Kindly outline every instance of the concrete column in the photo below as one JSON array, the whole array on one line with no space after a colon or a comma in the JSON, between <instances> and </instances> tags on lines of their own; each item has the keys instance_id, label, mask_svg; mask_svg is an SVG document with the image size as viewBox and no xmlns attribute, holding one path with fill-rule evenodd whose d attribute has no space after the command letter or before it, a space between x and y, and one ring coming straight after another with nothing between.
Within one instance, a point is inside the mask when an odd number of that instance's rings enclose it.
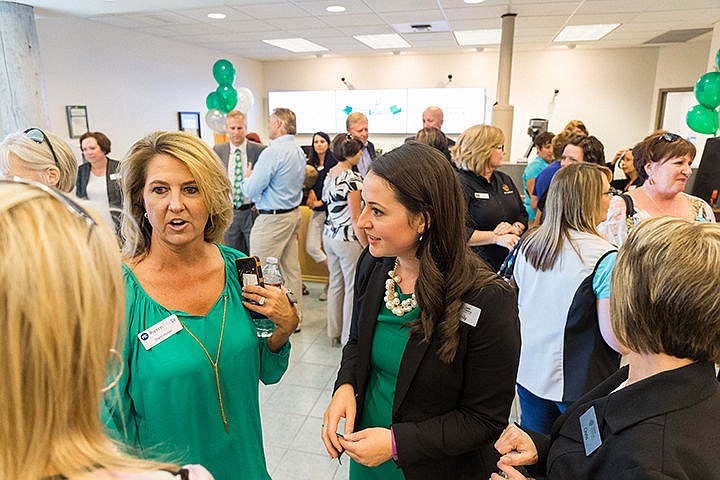
<instances>
[{"instance_id":1,"label":"concrete column","mask_svg":"<svg viewBox=\"0 0 720 480\"><path fill-rule=\"evenodd\" d=\"M514 110L513 106L509 104L509 97L511 78L515 20L516 14L512 13L502 14L502 31L499 61L496 104L493 107L493 125L502 129L506 137L505 144L506 153L505 160L509 161L511 158L512 131Z\"/></svg>"},{"instance_id":2,"label":"concrete column","mask_svg":"<svg viewBox=\"0 0 720 480\"><path fill-rule=\"evenodd\" d=\"M33 126L47 128L49 123L42 79L37 31L32 7L10 2L0 1L0 74L0 138L10 133Z\"/></svg>"}]
</instances>

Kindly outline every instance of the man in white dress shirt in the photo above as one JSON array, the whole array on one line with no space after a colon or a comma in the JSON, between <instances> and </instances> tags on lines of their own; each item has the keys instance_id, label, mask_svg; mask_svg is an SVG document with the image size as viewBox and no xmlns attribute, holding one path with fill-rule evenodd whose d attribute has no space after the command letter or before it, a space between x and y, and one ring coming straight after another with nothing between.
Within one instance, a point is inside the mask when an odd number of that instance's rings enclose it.
<instances>
[{"instance_id":1,"label":"man in white dress shirt","mask_svg":"<svg viewBox=\"0 0 720 480\"><path fill-rule=\"evenodd\" d=\"M214 149L225 166L232 187L233 201L233 221L224 238L224 244L249 255L249 242L251 229L258 214L251 200L242 194L241 183L252 170L261 152L265 147L258 143L246 139L246 119L245 114L234 109L226 115L226 132L230 141L214 146Z\"/></svg>"}]
</instances>

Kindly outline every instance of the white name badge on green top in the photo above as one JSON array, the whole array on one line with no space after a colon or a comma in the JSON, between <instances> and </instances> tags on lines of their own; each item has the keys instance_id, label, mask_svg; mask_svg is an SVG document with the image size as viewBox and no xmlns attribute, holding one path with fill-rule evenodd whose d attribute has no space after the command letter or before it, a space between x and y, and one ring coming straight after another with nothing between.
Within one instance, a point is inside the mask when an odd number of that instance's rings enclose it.
<instances>
[{"instance_id":1,"label":"white name badge on green top","mask_svg":"<svg viewBox=\"0 0 720 480\"><path fill-rule=\"evenodd\" d=\"M178 318L174 313L149 328L139 333L137 336L145 349L149 350L155 346L183 329L183 328Z\"/></svg>"}]
</instances>

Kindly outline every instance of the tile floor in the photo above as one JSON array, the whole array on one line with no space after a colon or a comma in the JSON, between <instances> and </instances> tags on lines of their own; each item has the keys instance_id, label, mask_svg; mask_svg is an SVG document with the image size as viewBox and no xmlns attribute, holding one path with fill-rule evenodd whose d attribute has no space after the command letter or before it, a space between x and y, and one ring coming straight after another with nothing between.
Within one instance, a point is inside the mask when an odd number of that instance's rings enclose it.
<instances>
[{"instance_id":1,"label":"tile floor","mask_svg":"<svg viewBox=\"0 0 720 480\"><path fill-rule=\"evenodd\" d=\"M301 332L292 336L290 363L287 371L279 383L271 386L260 385L260 399L264 441L268 471L274 480L348 480L348 464L343 458L343 466L339 465L337 460L331 461L320 439L322 416L331 398L332 389L341 357L341 349L330 345L326 332L326 303L317 300L324 285L319 283L305 282L311 294L303 297L304 318Z\"/></svg>"},{"instance_id":2,"label":"tile floor","mask_svg":"<svg viewBox=\"0 0 720 480\"><path fill-rule=\"evenodd\" d=\"M305 282L311 294L303 297L304 315L302 331L291 338L292 347L288 370L278 384L267 386L260 384L260 401L267 466L272 480L347 480L349 472L347 457L343 457L342 467L337 460L331 461L320 439L320 430L324 411L329 403L341 355L341 349L330 345L326 332L326 303L317 300L324 285L319 283ZM510 420L515 422L518 410L514 407Z\"/></svg>"}]
</instances>

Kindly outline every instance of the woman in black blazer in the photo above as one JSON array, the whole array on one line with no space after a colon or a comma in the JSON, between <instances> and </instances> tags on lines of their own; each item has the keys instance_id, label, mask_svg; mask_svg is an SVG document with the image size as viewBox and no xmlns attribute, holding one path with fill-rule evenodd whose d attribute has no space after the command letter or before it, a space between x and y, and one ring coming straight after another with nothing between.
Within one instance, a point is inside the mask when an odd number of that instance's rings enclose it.
<instances>
[{"instance_id":1,"label":"woman in black blazer","mask_svg":"<svg viewBox=\"0 0 720 480\"><path fill-rule=\"evenodd\" d=\"M631 232L619 253L612 277L612 287L611 306L611 319L613 330L619 341L629 349L629 364L576 402L555 422L549 437L509 426L495 444L502 456L498 465L508 478L517 480L526 478L512 466L531 465L530 474L546 473L549 480L616 479L716 479L720 470L720 433L720 386L715 376L714 363L720 362L720 302L718 298L717 273L720 268L720 225L694 222L670 217L656 217L641 222ZM493 474L492 480L501 480L501 475Z\"/></svg>"},{"instance_id":2,"label":"woman in black blazer","mask_svg":"<svg viewBox=\"0 0 720 480\"><path fill-rule=\"evenodd\" d=\"M120 177L118 171L120 162L108 158L111 148L111 143L108 137L101 132L87 132L80 137L80 146L85 162L78 167L78 173L76 183L76 195L80 198L86 199L93 203L104 216L112 219L114 231L119 232L120 213L122 206L122 199L119 181ZM103 178L103 182L93 182L98 188L92 188L90 192L88 186L91 180Z\"/></svg>"},{"instance_id":3,"label":"woman in black blazer","mask_svg":"<svg viewBox=\"0 0 720 480\"><path fill-rule=\"evenodd\" d=\"M464 240L465 205L460 185L450 165L441 153L426 145L410 142L375 160L364 182L363 197L366 205L357 223L366 231L369 245L358 261L350 338L344 350L333 398L323 417L322 438L331 458L347 453L352 460L349 473L352 480L370 478L444 479L487 478L499 457L491 445L507 420L514 395L514 382L518 366L520 341L516 296L513 290L471 253ZM341 437L336 434L340 418L347 419Z\"/></svg>"}]
</instances>

